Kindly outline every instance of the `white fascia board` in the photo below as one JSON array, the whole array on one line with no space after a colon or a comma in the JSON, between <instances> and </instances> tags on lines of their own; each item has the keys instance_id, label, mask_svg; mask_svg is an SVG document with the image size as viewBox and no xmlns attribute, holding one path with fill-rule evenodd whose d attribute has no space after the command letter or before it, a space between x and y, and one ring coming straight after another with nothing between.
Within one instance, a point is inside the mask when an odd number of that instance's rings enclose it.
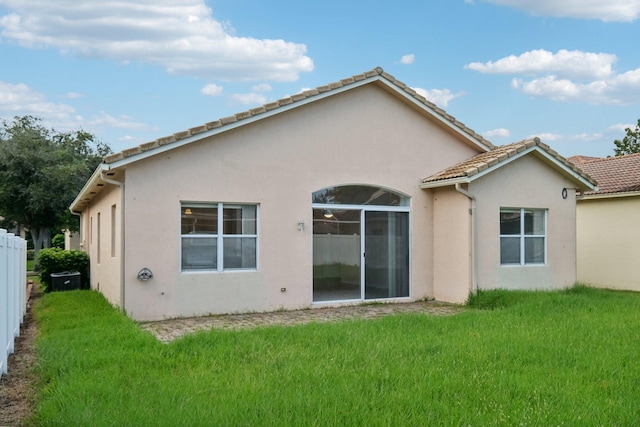
<instances>
[{"instance_id":1,"label":"white fascia board","mask_svg":"<svg viewBox=\"0 0 640 427\"><path fill-rule=\"evenodd\" d=\"M573 179L578 181L591 190L594 190L596 187L570 168L565 165L556 158L543 149L537 146L533 146L514 155L505 160L478 173L471 176L452 179L419 184L421 189L448 186L458 184L470 183L488 174L493 172L501 167L506 165L534 151L540 154L554 164L566 174L571 176Z\"/></svg>"},{"instance_id":2,"label":"white fascia board","mask_svg":"<svg viewBox=\"0 0 640 427\"><path fill-rule=\"evenodd\" d=\"M577 199L578 201L583 200L612 199L613 198L640 197L640 191L632 191L634 192L612 193L608 193L596 194L580 196Z\"/></svg>"},{"instance_id":3,"label":"white fascia board","mask_svg":"<svg viewBox=\"0 0 640 427\"><path fill-rule=\"evenodd\" d=\"M597 189L597 186L591 183L579 174L550 154L546 151L542 149L535 145L534 149L555 164L567 174L571 176L575 180L583 184L583 185L591 190Z\"/></svg>"},{"instance_id":4,"label":"white fascia board","mask_svg":"<svg viewBox=\"0 0 640 427\"><path fill-rule=\"evenodd\" d=\"M492 149L486 146L480 142L471 135L463 131L460 127L456 126L450 121L417 99L413 96L394 84L389 83L386 79L377 78L388 85L393 90L427 113L438 121L446 126L479 148L484 152L488 152Z\"/></svg>"},{"instance_id":5,"label":"white fascia board","mask_svg":"<svg viewBox=\"0 0 640 427\"><path fill-rule=\"evenodd\" d=\"M102 163L97 166L95 170L91 176L87 181L76 197L70 205L69 208L72 212L74 207L82 200L86 198L86 194L89 190L97 181L101 180L101 172L109 169L107 164Z\"/></svg>"},{"instance_id":6,"label":"white fascia board","mask_svg":"<svg viewBox=\"0 0 640 427\"><path fill-rule=\"evenodd\" d=\"M447 179L438 181L434 181L420 184L418 188L425 189L439 188L443 187L452 186L458 184L467 184L472 180L468 177L459 177L461 178Z\"/></svg>"},{"instance_id":7,"label":"white fascia board","mask_svg":"<svg viewBox=\"0 0 640 427\"><path fill-rule=\"evenodd\" d=\"M487 174L492 172L534 151L540 154L554 164L566 174L571 176L573 179L578 181L591 190L595 189L595 186L561 162L556 158L543 149L536 145L520 152L511 157L468 178L469 182L473 181L482 177Z\"/></svg>"},{"instance_id":8,"label":"white fascia board","mask_svg":"<svg viewBox=\"0 0 640 427\"><path fill-rule=\"evenodd\" d=\"M288 111L308 104L317 101L366 85L376 81L380 81L395 92L409 101L464 138L483 151L489 151L490 149L455 125L401 88L379 75L375 75L316 95L281 106L265 112L200 133L161 146L108 164L110 169L122 167L134 162L181 147L190 143L235 129Z\"/></svg>"},{"instance_id":9,"label":"white fascia board","mask_svg":"<svg viewBox=\"0 0 640 427\"><path fill-rule=\"evenodd\" d=\"M161 146L108 164L109 169L115 169L143 159L175 149L199 140L223 133L288 111L293 109L364 85L370 83L375 80L380 80L380 76L376 76L365 79L334 89L282 106L280 106L268 111L224 125L220 127L196 134Z\"/></svg>"}]
</instances>

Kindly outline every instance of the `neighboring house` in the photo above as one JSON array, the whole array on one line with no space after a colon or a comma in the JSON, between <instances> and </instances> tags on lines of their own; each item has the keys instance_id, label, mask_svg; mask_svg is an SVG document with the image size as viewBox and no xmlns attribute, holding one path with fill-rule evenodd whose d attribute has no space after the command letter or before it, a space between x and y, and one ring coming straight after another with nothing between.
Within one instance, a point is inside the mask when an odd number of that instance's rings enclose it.
<instances>
[{"instance_id":1,"label":"neighboring house","mask_svg":"<svg viewBox=\"0 0 640 427\"><path fill-rule=\"evenodd\" d=\"M630 154L625 156L602 158L571 158L580 168L598 182L598 191L586 191L577 199L577 252L578 280L591 285L608 288L640 291L640 270L637 263L640 258L640 154Z\"/></svg>"},{"instance_id":2,"label":"neighboring house","mask_svg":"<svg viewBox=\"0 0 640 427\"><path fill-rule=\"evenodd\" d=\"M431 298L460 304L479 288L543 289L568 287L575 283L575 191L593 190L595 182L536 138L497 148L491 143L379 68L105 157L69 209L81 215L81 241L91 260L91 285L135 319L144 320L223 313L256 312L375 301L398 302Z\"/></svg>"}]
</instances>

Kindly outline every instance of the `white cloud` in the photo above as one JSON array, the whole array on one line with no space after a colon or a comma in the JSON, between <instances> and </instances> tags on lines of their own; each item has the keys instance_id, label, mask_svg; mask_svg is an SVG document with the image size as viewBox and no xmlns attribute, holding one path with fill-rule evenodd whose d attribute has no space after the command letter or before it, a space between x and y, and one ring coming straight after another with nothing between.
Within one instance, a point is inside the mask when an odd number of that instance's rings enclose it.
<instances>
[{"instance_id":1,"label":"white cloud","mask_svg":"<svg viewBox=\"0 0 640 427\"><path fill-rule=\"evenodd\" d=\"M103 111L88 120L77 114L75 108L66 104L54 103L47 100L46 96L32 89L24 84L13 84L0 81L0 119L9 121L16 116L32 115L41 118L44 126L54 128L58 131L69 131L81 128L91 129L91 132L97 132L110 128L114 128L138 130L148 130L148 125L137 121L132 117L123 115L115 117Z\"/></svg>"},{"instance_id":2,"label":"white cloud","mask_svg":"<svg viewBox=\"0 0 640 427\"><path fill-rule=\"evenodd\" d=\"M234 103L244 105L261 105L266 103L267 99L264 95L257 93L244 93L242 94L234 94L230 96L231 99Z\"/></svg>"},{"instance_id":3,"label":"white cloud","mask_svg":"<svg viewBox=\"0 0 640 427\"><path fill-rule=\"evenodd\" d=\"M592 81L583 83L571 81L567 79L560 79L555 76L548 76L527 81L516 79L512 79L512 87L520 90L524 93L529 95L547 98L558 101L584 102L597 105L628 105L637 103L640 98L640 68L625 73L613 76L609 79Z\"/></svg>"},{"instance_id":4,"label":"white cloud","mask_svg":"<svg viewBox=\"0 0 640 427\"><path fill-rule=\"evenodd\" d=\"M201 93L208 96L218 96L222 94L223 92L223 87L212 83L206 85L201 89Z\"/></svg>"},{"instance_id":5,"label":"white cloud","mask_svg":"<svg viewBox=\"0 0 640 427\"><path fill-rule=\"evenodd\" d=\"M125 2L112 0L79 3L75 0L0 0L0 5L11 11L0 18L0 36L29 48L54 48L66 54L89 58L109 59L126 62L139 61L161 66L171 73L212 79L244 81L257 80L295 81L300 73L313 70L313 62L306 54L306 45L282 40L236 37L227 25L216 20L204 0L185 0L178 2L167 0L134 0Z\"/></svg>"},{"instance_id":6,"label":"white cloud","mask_svg":"<svg viewBox=\"0 0 640 427\"><path fill-rule=\"evenodd\" d=\"M256 85L252 86L252 91L257 92L264 93L269 92L272 90L272 86L268 84L264 83L263 83Z\"/></svg>"},{"instance_id":7,"label":"white cloud","mask_svg":"<svg viewBox=\"0 0 640 427\"><path fill-rule=\"evenodd\" d=\"M531 138L538 137L542 142L547 143L554 141L556 141L561 139L564 137L560 134L554 133L539 133L541 134L532 135L527 138Z\"/></svg>"},{"instance_id":8,"label":"white cloud","mask_svg":"<svg viewBox=\"0 0 640 427\"><path fill-rule=\"evenodd\" d=\"M499 5L509 6L518 9L523 10L534 15L545 16L563 17L581 19L590 19L601 20L607 22L615 21L622 22L632 22L636 20L640 17L640 0L583 0L485 0L485 1Z\"/></svg>"},{"instance_id":9,"label":"white cloud","mask_svg":"<svg viewBox=\"0 0 640 427\"><path fill-rule=\"evenodd\" d=\"M76 92L69 92L66 94L66 98L71 99L76 99L84 97L84 95L80 93Z\"/></svg>"},{"instance_id":10,"label":"white cloud","mask_svg":"<svg viewBox=\"0 0 640 427\"><path fill-rule=\"evenodd\" d=\"M485 73L502 74L515 74L535 76L531 79L515 78L511 79L511 87L528 95L547 98L557 101L610 105L626 105L637 103L640 98L640 68L618 74L611 68L617 59L615 55L611 54L561 50L554 54L545 50L533 50L517 56L513 55L484 63L476 62L465 65L465 68Z\"/></svg>"},{"instance_id":11,"label":"white cloud","mask_svg":"<svg viewBox=\"0 0 640 427\"><path fill-rule=\"evenodd\" d=\"M454 94L448 89L434 89L428 90L421 88L413 88L418 94L424 97L431 102L442 108L447 108L449 102L453 99L464 95L464 92Z\"/></svg>"},{"instance_id":12,"label":"white cloud","mask_svg":"<svg viewBox=\"0 0 640 427\"><path fill-rule=\"evenodd\" d=\"M574 141L585 142L598 141L600 140L605 136L601 133L596 133L592 134L584 133L579 133L581 134L576 134L569 137L569 140Z\"/></svg>"},{"instance_id":13,"label":"white cloud","mask_svg":"<svg viewBox=\"0 0 640 427\"><path fill-rule=\"evenodd\" d=\"M24 84L13 84L0 81L0 117L6 118L10 118L14 116L31 115L38 116L64 122L72 120L71 116L75 111L74 107L64 104L58 104L48 101L44 95L33 90Z\"/></svg>"},{"instance_id":14,"label":"white cloud","mask_svg":"<svg viewBox=\"0 0 640 427\"><path fill-rule=\"evenodd\" d=\"M109 114L102 110L99 115L85 121L85 124L92 129L98 129L100 130L118 128L116 129L144 130L148 130L149 126L147 124L137 121L133 117L126 115L122 115L114 116Z\"/></svg>"},{"instance_id":15,"label":"white cloud","mask_svg":"<svg viewBox=\"0 0 640 427\"><path fill-rule=\"evenodd\" d=\"M635 129L636 125L636 123L624 124L620 123L612 125L608 129L608 130L621 133L623 134L625 133L627 128L634 129Z\"/></svg>"},{"instance_id":16,"label":"white cloud","mask_svg":"<svg viewBox=\"0 0 640 427\"><path fill-rule=\"evenodd\" d=\"M483 136L487 138L504 137L510 137L511 135L510 131L508 129L502 128L497 128L499 129L490 130L482 133Z\"/></svg>"},{"instance_id":17,"label":"white cloud","mask_svg":"<svg viewBox=\"0 0 640 427\"><path fill-rule=\"evenodd\" d=\"M616 55L611 54L561 50L554 54L554 53L541 49L526 52L518 56L512 55L502 58L496 61L480 62L475 62L465 65L465 68L489 74L544 74L551 73L568 77L585 78L603 78L612 74L612 65L617 59Z\"/></svg>"},{"instance_id":18,"label":"white cloud","mask_svg":"<svg viewBox=\"0 0 640 427\"><path fill-rule=\"evenodd\" d=\"M415 59L415 55L413 54L408 54L402 56L399 62L402 64L409 65L414 63Z\"/></svg>"}]
</instances>

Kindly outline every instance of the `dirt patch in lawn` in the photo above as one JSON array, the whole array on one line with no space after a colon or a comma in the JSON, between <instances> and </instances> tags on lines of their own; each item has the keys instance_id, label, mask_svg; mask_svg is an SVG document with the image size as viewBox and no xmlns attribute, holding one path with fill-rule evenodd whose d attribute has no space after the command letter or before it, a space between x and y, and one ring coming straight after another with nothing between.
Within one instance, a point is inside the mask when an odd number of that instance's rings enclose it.
<instances>
[{"instance_id":1,"label":"dirt patch in lawn","mask_svg":"<svg viewBox=\"0 0 640 427\"><path fill-rule=\"evenodd\" d=\"M8 373L0 376L0 426L21 426L32 414L35 402L35 396L36 390L35 385L36 379L32 369L36 362L35 339L37 326L32 314L32 308L36 299L40 297L40 292L36 286L31 286L30 297L27 306L27 312L21 327L20 336L15 339L14 353L8 356Z\"/></svg>"},{"instance_id":2,"label":"dirt patch in lawn","mask_svg":"<svg viewBox=\"0 0 640 427\"><path fill-rule=\"evenodd\" d=\"M141 328L152 333L161 341L166 343L187 334L202 330L209 330L214 328L229 329L245 329L259 326L280 325L290 325L317 322L325 322L356 318L372 318L401 313L423 313L427 315L452 315L464 310L459 306L429 301L420 302L377 304L370 304L350 306L317 308L291 311L282 311L263 313L220 315L204 317L172 319L168 320L140 323Z\"/></svg>"}]
</instances>

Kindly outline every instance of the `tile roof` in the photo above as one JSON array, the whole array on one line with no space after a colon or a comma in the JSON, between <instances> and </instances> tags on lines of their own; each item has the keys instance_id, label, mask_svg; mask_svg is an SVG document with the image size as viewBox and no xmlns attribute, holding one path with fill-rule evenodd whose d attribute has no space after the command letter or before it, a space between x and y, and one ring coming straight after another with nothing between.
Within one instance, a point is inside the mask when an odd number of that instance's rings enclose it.
<instances>
[{"instance_id":1,"label":"tile roof","mask_svg":"<svg viewBox=\"0 0 640 427\"><path fill-rule=\"evenodd\" d=\"M598 181L598 191L584 192L585 196L593 195L612 194L616 194L632 192L640 192L640 153L621 156L602 158L596 158L580 164L580 168Z\"/></svg>"},{"instance_id":2,"label":"tile roof","mask_svg":"<svg viewBox=\"0 0 640 427\"><path fill-rule=\"evenodd\" d=\"M469 159L426 178L422 180L423 184L453 181L466 178L470 178L490 168L492 168L526 150L536 146L543 150L559 163L583 178L587 181L595 185L595 181L572 163L553 150L547 145L542 143L538 137L518 142L497 147L487 152L479 154Z\"/></svg>"},{"instance_id":3,"label":"tile roof","mask_svg":"<svg viewBox=\"0 0 640 427\"><path fill-rule=\"evenodd\" d=\"M579 155L578 155L567 158L567 160L577 165L580 165L587 162L602 159L599 157L595 157Z\"/></svg>"},{"instance_id":4,"label":"tile roof","mask_svg":"<svg viewBox=\"0 0 640 427\"><path fill-rule=\"evenodd\" d=\"M430 110L444 121L456 128L488 149L495 148L492 143L419 94L414 90L384 71L380 66L372 70L332 83L312 89L242 112L176 133L104 157L103 162L108 164L184 140L184 139L217 129L268 113L293 104L330 92L353 85L368 79L382 78L407 95L411 97Z\"/></svg>"}]
</instances>

